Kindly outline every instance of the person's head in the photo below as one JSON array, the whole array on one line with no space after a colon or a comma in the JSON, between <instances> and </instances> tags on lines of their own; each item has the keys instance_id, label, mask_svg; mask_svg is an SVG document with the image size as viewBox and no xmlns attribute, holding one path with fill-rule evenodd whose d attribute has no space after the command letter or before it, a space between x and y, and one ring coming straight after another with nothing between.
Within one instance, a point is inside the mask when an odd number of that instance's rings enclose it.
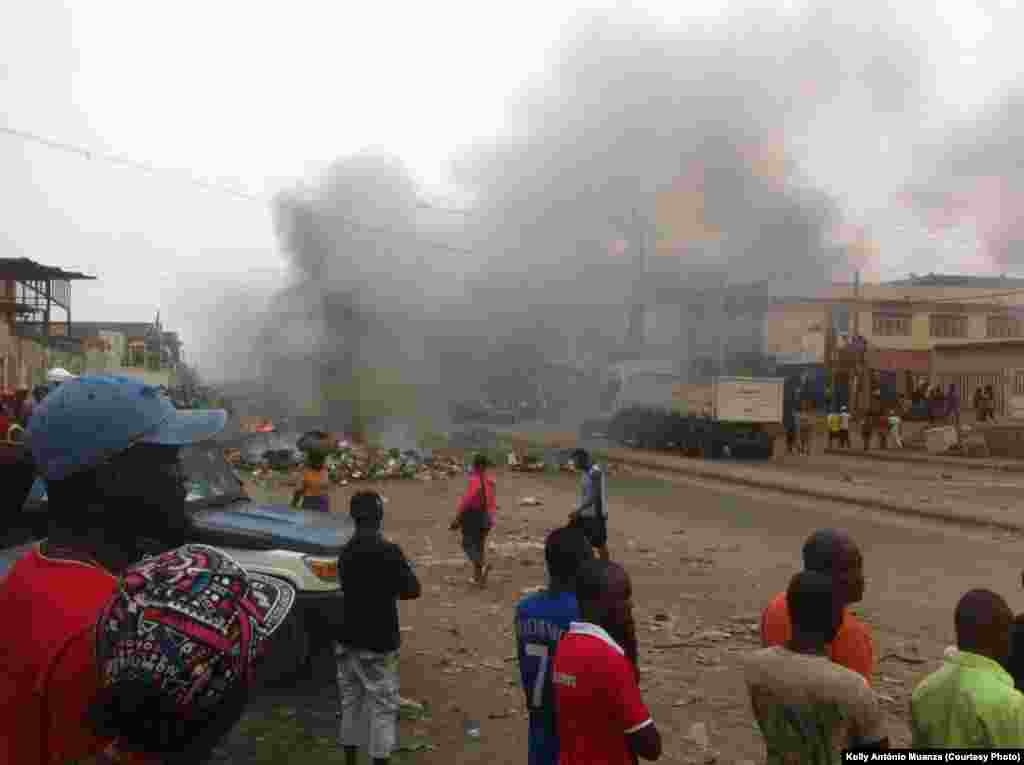
<instances>
[{"instance_id":1,"label":"person's head","mask_svg":"<svg viewBox=\"0 0 1024 765\"><path fill-rule=\"evenodd\" d=\"M840 410L840 413L847 413L848 411L848 407L846 406L842 406Z\"/></svg>"},{"instance_id":2,"label":"person's head","mask_svg":"<svg viewBox=\"0 0 1024 765\"><path fill-rule=\"evenodd\" d=\"M472 471L478 473L484 473L492 464L487 455L482 453L478 453L474 455L472 462Z\"/></svg>"},{"instance_id":3,"label":"person's head","mask_svg":"<svg viewBox=\"0 0 1024 765\"><path fill-rule=\"evenodd\" d=\"M996 593L983 589L968 591L960 600L956 608L954 618L958 649L985 656L1004 664L1009 657L1011 644L1011 625L1013 621L1013 614L1004 599Z\"/></svg>"},{"instance_id":4,"label":"person's head","mask_svg":"<svg viewBox=\"0 0 1024 765\"><path fill-rule=\"evenodd\" d=\"M811 571L828 575L834 580L837 596L844 606L858 602L863 598L864 589L863 560L859 549L847 533L836 529L823 529L815 532L805 541L802 553L805 571Z\"/></svg>"},{"instance_id":5,"label":"person's head","mask_svg":"<svg viewBox=\"0 0 1024 765\"><path fill-rule=\"evenodd\" d=\"M47 387L41 385L35 387L32 394L37 404L38 403L42 402L48 393Z\"/></svg>"},{"instance_id":6,"label":"person's head","mask_svg":"<svg viewBox=\"0 0 1024 765\"><path fill-rule=\"evenodd\" d=\"M576 592L581 618L602 627L614 638L621 643L625 633L625 627L633 621L631 584L628 574L619 564L604 560L594 559L583 562L579 567L576 578Z\"/></svg>"},{"instance_id":7,"label":"person's head","mask_svg":"<svg viewBox=\"0 0 1024 765\"><path fill-rule=\"evenodd\" d=\"M583 562L594 559L592 547L581 530L576 528L564 527L553 531L547 536L545 544L545 558L552 587L559 590L574 590L577 573Z\"/></svg>"},{"instance_id":8,"label":"person's head","mask_svg":"<svg viewBox=\"0 0 1024 765\"><path fill-rule=\"evenodd\" d=\"M115 739L118 749L168 763L203 762L220 740L241 719L253 685L254 668L267 649L269 638L285 619L295 603L295 588L280 579L247 573L223 551L201 545L189 545L146 560L128 569L120 579L118 591L101 612L96 628L96 652L102 687L90 706L87 718L98 737Z\"/></svg>"},{"instance_id":9,"label":"person's head","mask_svg":"<svg viewBox=\"0 0 1024 765\"><path fill-rule=\"evenodd\" d=\"M83 377L70 380L48 396L36 409L26 434L37 470L47 484L52 535L66 544L71 536L79 543L92 549L97 544L130 557L139 536L173 539L184 530L184 476L177 457L181 447L213 436L225 426L226 414L221 411L188 412L178 410L153 387L134 379L119 377Z\"/></svg>"},{"instance_id":10,"label":"person's head","mask_svg":"<svg viewBox=\"0 0 1024 765\"><path fill-rule=\"evenodd\" d=\"M587 450L580 448L573 450L570 456L572 462L578 470L588 470L592 464L592 460L591 456Z\"/></svg>"},{"instance_id":11,"label":"person's head","mask_svg":"<svg viewBox=\"0 0 1024 765\"><path fill-rule=\"evenodd\" d=\"M825 574L813 571L803 571L793 576L787 589L786 596L787 607L792 625L794 642L807 646L823 646L833 640L842 622L843 604L838 595L833 579Z\"/></svg>"},{"instance_id":12,"label":"person's head","mask_svg":"<svg viewBox=\"0 0 1024 765\"><path fill-rule=\"evenodd\" d=\"M354 493L350 501L350 515L356 526L357 531L377 531L381 528L383 516L383 499L377 492L366 490Z\"/></svg>"}]
</instances>

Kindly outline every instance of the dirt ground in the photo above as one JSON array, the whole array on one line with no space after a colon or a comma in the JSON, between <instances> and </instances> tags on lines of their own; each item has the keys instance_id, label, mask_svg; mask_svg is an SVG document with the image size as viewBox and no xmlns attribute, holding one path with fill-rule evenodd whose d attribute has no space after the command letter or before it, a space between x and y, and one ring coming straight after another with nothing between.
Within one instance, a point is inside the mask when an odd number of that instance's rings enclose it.
<instances>
[{"instance_id":1,"label":"dirt ground","mask_svg":"<svg viewBox=\"0 0 1024 765\"><path fill-rule=\"evenodd\" d=\"M912 684L936 667L943 648L953 641L952 610L961 593L975 586L1002 591L1014 607L1024 544L1020 538L958 529L857 508L641 471L610 476L610 550L632 575L641 650L642 690L666 744L661 763L760 762L764 754L738 667L741 654L758 646L758 612L799 567L799 549L808 532L823 526L843 526L854 534L865 554L868 583L865 602L854 610L873 625L880 660L874 688L881 694L894 746L909 743L905 714ZM406 749L395 761L429 765L526 763L526 718L518 678L511 621L515 604L527 589L544 584L543 541L546 532L563 523L576 498L575 476L499 472L498 526L492 537L491 561L495 566L486 590L472 586L456 533L446 530L465 481L399 481L376 486L387 499L384 534L404 547L423 583L423 598L399 605L402 628L401 695L424 706L404 710L399 739ZM261 696L219 757L230 762L342 762L334 743L336 706L330 659L318 657L310 686ZM469 740L463 731L467 717L481 722L481 738ZM332 496L332 507L346 509L351 487ZM525 496L543 501L537 508L519 504ZM701 724L707 732L707 748L701 747Z\"/></svg>"}]
</instances>

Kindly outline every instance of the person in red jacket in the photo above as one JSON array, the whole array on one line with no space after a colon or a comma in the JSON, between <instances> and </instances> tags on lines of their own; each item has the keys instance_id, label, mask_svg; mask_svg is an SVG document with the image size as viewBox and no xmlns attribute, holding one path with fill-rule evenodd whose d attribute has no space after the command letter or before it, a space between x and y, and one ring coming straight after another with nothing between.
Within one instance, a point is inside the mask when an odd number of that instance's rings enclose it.
<instances>
[{"instance_id":1,"label":"person in red jacket","mask_svg":"<svg viewBox=\"0 0 1024 765\"><path fill-rule=\"evenodd\" d=\"M462 529L462 546L474 569L473 583L484 586L490 567L486 562L486 548L487 538L494 525L496 505L496 491L494 479L486 471L491 464L486 455L477 454L474 459L467 489L458 506L456 516L449 529L453 530Z\"/></svg>"}]
</instances>

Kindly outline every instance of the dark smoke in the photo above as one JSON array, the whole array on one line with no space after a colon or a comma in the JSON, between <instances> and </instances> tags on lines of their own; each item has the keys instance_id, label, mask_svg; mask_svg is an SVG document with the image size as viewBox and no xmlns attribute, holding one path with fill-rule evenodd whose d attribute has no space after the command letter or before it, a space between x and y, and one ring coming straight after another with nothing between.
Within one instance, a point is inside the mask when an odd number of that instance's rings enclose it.
<instances>
[{"instance_id":1,"label":"dark smoke","mask_svg":"<svg viewBox=\"0 0 1024 765\"><path fill-rule=\"evenodd\" d=\"M503 135L462 150L453 162L454 179L478 201L472 217L462 222L463 231L428 228L418 210L421 191L402 165L391 159L367 154L338 162L321 182L282 194L275 206L280 240L293 268L295 283L277 295L260 342L264 379L301 408L318 399L332 420L369 420L360 396L342 395L364 369L384 369L422 390L442 388L427 408L440 407L444 398L475 397L496 379L532 373L550 361L586 354L598 360L623 349L630 306L640 297L649 304L653 289L675 288L676 313L655 321L662 355L683 359L706 351L721 333L738 338L740 348L760 348L756 311L733 321L723 314L721 284L731 284L729 316L743 316L746 299L798 293L827 281L837 264L825 240L840 216L833 199L802 175L797 144L823 112L849 115L846 136L869 130L873 115L888 116L910 108L922 84L915 39L891 25L866 24L862 4L855 12L836 7L788 15L747 9L713 28L668 26L631 11L592 16L578 23L546 73L511 107ZM658 208L672 188L704 201L701 225L724 235L718 247L675 241L673 254L658 257ZM424 238L471 246L472 256L458 255L422 244ZM649 276L637 284L638 253L648 252Z\"/></svg>"},{"instance_id":2,"label":"dark smoke","mask_svg":"<svg viewBox=\"0 0 1024 765\"><path fill-rule=\"evenodd\" d=\"M913 38L828 7L797 15L746 11L711 33L675 28L632 14L592 17L579 25L546 78L523 99L513 117L519 135L466 151L456 165L457 178L479 195L483 217L479 238L487 243L489 257L475 284L494 298L485 303L487 312L528 313L576 336L594 326L596 312L575 309L593 305L620 306L623 310L604 310L598 327L607 337L623 339L636 271L634 257L609 258L609 242L628 238L634 209L651 242L657 237L657 194L678 184L703 194L705 224L726 236L720 248L696 243L673 256L648 258L656 285L701 288L768 282L749 294L800 294L827 281L837 264L825 239L839 218L835 203L803 178L791 144L818 114L846 107L861 131L873 116L904 111L915 99L921 84L921 64ZM690 298L715 327L706 337L728 330L718 309L721 295ZM684 339L690 318L676 316L676 339ZM752 345L752 324L736 324ZM691 353L684 343L676 342L676 353Z\"/></svg>"}]
</instances>

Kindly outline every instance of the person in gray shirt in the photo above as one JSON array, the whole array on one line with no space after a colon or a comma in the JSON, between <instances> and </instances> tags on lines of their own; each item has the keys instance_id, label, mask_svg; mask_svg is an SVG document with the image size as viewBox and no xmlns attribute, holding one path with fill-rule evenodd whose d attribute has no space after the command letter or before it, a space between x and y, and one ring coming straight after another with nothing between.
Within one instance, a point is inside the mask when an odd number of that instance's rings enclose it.
<instances>
[{"instance_id":1,"label":"person in gray shirt","mask_svg":"<svg viewBox=\"0 0 1024 765\"><path fill-rule=\"evenodd\" d=\"M607 547L607 520L608 516L605 474L598 465L594 464L590 455L585 449L576 449L570 457L582 475L579 506L569 516L570 526L581 529L602 560L609 561L609 553Z\"/></svg>"}]
</instances>

